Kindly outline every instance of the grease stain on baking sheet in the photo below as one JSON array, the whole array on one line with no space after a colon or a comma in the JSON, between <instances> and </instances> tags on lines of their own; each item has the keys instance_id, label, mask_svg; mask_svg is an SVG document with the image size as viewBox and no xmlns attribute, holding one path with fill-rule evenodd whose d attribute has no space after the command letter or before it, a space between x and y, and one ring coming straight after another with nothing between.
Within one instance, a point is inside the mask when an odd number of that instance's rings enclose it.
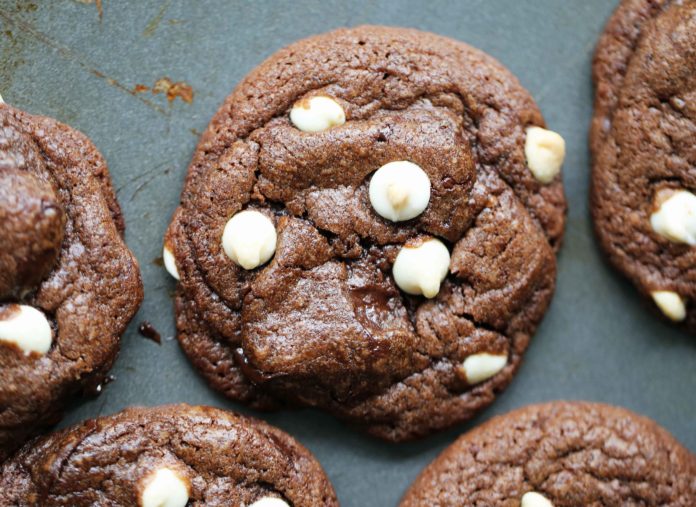
<instances>
[{"instance_id":1,"label":"grease stain on baking sheet","mask_svg":"<svg viewBox=\"0 0 696 507\"><path fill-rule=\"evenodd\" d=\"M150 91L154 96L161 93L165 95L169 103L172 103L175 99L179 98L186 103L191 104L193 101L195 93L192 87L184 81L173 82L169 77L162 77L156 81L152 87L141 84L136 84L132 90L133 94L144 93Z\"/></svg>"},{"instance_id":2,"label":"grease stain on baking sheet","mask_svg":"<svg viewBox=\"0 0 696 507\"><path fill-rule=\"evenodd\" d=\"M95 4L98 12L100 22L103 18L103 7L102 0L73 0L78 3L85 4Z\"/></svg>"},{"instance_id":3,"label":"grease stain on baking sheet","mask_svg":"<svg viewBox=\"0 0 696 507\"><path fill-rule=\"evenodd\" d=\"M171 0L166 0L161 6L159 11L148 23L143 31L142 36L146 38L152 36L155 32L159 26L165 14L171 3Z\"/></svg>"},{"instance_id":4,"label":"grease stain on baking sheet","mask_svg":"<svg viewBox=\"0 0 696 507\"><path fill-rule=\"evenodd\" d=\"M24 11L29 12L34 12L38 10L38 5L34 3L30 2L17 2L16 4L16 8L18 12Z\"/></svg>"},{"instance_id":5,"label":"grease stain on baking sheet","mask_svg":"<svg viewBox=\"0 0 696 507\"><path fill-rule=\"evenodd\" d=\"M35 28L32 24L25 21L19 16L12 16L0 8L0 19L16 37L20 34L32 43L41 43L56 51L60 57L79 66L86 71L119 90L138 98L145 105L163 116L168 117L170 113L165 109L146 98L140 97L132 90L118 80L111 77L102 72L86 57ZM9 72L6 64L0 66L0 79L7 77L4 72ZM2 44L3 52L1 56L5 56L4 52L8 45ZM3 80L1 85L7 87L7 83ZM10 71L10 82L12 76Z\"/></svg>"},{"instance_id":6,"label":"grease stain on baking sheet","mask_svg":"<svg viewBox=\"0 0 696 507\"><path fill-rule=\"evenodd\" d=\"M38 7L37 3L18 0L15 2L14 6L9 2L7 2L8 5L3 7L5 11L9 12L13 14L27 13L32 13L38 11Z\"/></svg>"},{"instance_id":7,"label":"grease stain on baking sheet","mask_svg":"<svg viewBox=\"0 0 696 507\"><path fill-rule=\"evenodd\" d=\"M7 90L11 87L16 69L27 62L21 55L23 54L23 46L25 41L21 34L16 34L10 30L4 30L2 33L2 42L0 42L0 56L2 63L0 67L0 85L3 93L7 93Z\"/></svg>"},{"instance_id":8,"label":"grease stain on baking sheet","mask_svg":"<svg viewBox=\"0 0 696 507\"><path fill-rule=\"evenodd\" d=\"M0 31L0 75L0 93L7 93L12 84L15 73L18 68L27 62L23 57L26 43L31 43L31 39L22 32L16 29L13 31L10 23L5 23ZM26 15L29 16L37 11L39 7L36 3L24 1L16 1L13 6L9 1L7 6L0 9L0 12L6 16L17 17Z\"/></svg>"},{"instance_id":9,"label":"grease stain on baking sheet","mask_svg":"<svg viewBox=\"0 0 696 507\"><path fill-rule=\"evenodd\" d=\"M130 89L117 80L110 77L106 75L100 71L95 69L91 69L92 74L101 79L105 80L109 85L113 86L118 89L123 90L136 98L140 92L150 89L141 85L136 85L135 89ZM146 99L141 99L145 103L162 114L166 116L167 115L166 111L159 106L154 104L150 101ZM143 86L143 89L138 88Z\"/></svg>"},{"instance_id":10,"label":"grease stain on baking sheet","mask_svg":"<svg viewBox=\"0 0 696 507\"><path fill-rule=\"evenodd\" d=\"M169 78L165 77L158 80L153 87L153 93L165 93L169 102L171 102L178 97L188 104L192 103L194 95L193 87L182 81L172 82Z\"/></svg>"}]
</instances>

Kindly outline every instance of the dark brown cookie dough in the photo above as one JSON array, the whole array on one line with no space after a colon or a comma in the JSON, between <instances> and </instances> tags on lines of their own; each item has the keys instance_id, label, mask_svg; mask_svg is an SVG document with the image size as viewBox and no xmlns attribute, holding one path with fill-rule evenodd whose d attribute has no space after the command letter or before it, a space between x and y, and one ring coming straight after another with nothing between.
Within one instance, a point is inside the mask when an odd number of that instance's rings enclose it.
<instances>
[{"instance_id":1,"label":"dark brown cookie dough","mask_svg":"<svg viewBox=\"0 0 696 507\"><path fill-rule=\"evenodd\" d=\"M696 229L696 106L696 1L624 0L609 21L596 49L593 70L596 92L594 117L591 130L591 146L593 161L591 205L597 236L611 263L631 280L642 294L652 299L667 317L682 324L692 331L696 330L696 249L694 245ZM682 200L665 206L676 195ZM664 223L654 225L656 218Z\"/></svg>"},{"instance_id":2,"label":"dark brown cookie dough","mask_svg":"<svg viewBox=\"0 0 696 507\"><path fill-rule=\"evenodd\" d=\"M322 507L338 506L333 489L320 466L310 452L285 433L260 421L213 408L172 405L155 408L131 408L112 416L98 418L39 439L27 445L0 468L0 506L31 507L173 506Z\"/></svg>"},{"instance_id":3,"label":"dark brown cookie dough","mask_svg":"<svg viewBox=\"0 0 696 507\"><path fill-rule=\"evenodd\" d=\"M0 461L32 434L57 421L68 398L88 387L98 384L111 366L118 351L120 336L143 299L138 263L123 241L124 224L105 162L99 152L85 136L52 119L28 114L0 102L0 288Z\"/></svg>"},{"instance_id":4,"label":"dark brown cookie dough","mask_svg":"<svg viewBox=\"0 0 696 507\"><path fill-rule=\"evenodd\" d=\"M236 400L267 407L280 402L321 407L383 438L398 441L421 436L467 419L494 399L511 379L554 291L556 268L555 253L562 238L566 205L558 169L538 175L527 164L530 127L544 127L543 117L530 96L504 67L487 55L460 42L415 30L378 27L362 27L337 31L300 41L274 54L243 80L218 111L201 139L188 172L181 201L165 239L166 257L173 253L179 285L176 307L179 339L190 359L214 387ZM381 166L399 160L417 164L431 182L429 203L418 216L399 222L389 221L375 211L369 192L371 177ZM438 238L450 253L449 272L432 300L402 291L392 275L393 262L402 249L426 243L428 238ZM252 210L262 226L276 228L275 255L255 269L243 269L223 248L222 237L229 220ZM290 112L309 108L316 97L328 98L339 125L312 133L290 118ZM478 371L476 378L466 376L464 361L474 356L466 367Z\"/></svg>"},{"instance_id":5,"label":"dark brown cookie dough","mask_svg":"<svg viewBox=\"0 0 696 507\"><path fill-rule=\"evenodd\" d=\"M581 402L553 402L523 408L493 419L462 436L421 472L402 500L400 507L420 507L505 506L509 507L618 506L676 506L686 507L696 505L696 457L682 446L668 433L652 421L621 408L601 404Z\"/></svg>"}]
</instances>

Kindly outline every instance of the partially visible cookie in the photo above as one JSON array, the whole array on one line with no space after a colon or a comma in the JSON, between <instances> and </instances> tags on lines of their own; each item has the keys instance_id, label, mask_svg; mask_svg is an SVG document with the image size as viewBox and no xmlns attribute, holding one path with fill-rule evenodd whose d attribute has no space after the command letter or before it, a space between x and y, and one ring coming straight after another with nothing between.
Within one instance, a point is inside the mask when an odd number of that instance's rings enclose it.
<instances>
[{"instance_id":1,"label":"partially visible cookie","mask_svg":"<svg viewBox=\"0 0 696 507\"><path fill-rule=\"evenodd\" d=\"M582 402L553 402L529 406L492 419L461 437L421 472L402 500L400 507L457 507L470 506L539 507L659 506L688 507L696 505L696 456L683 447L667 432L652 421L624 409L602 404Z\"/></svg>"},{"instance_id":2,"label":"partially visible cookie","mask_svg":"<svg viewBox=\"0 0 696 507\"><path fill-rule=\"evenodd\" d=\"M608 23L596 49L593 70L596 92L594 117L591 130L591 146L593 161L591 206L596 232L603 249L614 266L631 280L636 286L668 319L680 323L691 331L696 331L696 158L696 0L623 0Z\"/></svg>"},{"instance_id":3,"label":"partially visible cookie","mask_svg":"<svg viewBox=\"0 0 696 507\"><path fill-rule=\"evenodd\" d=\"M67 399L85 389L92 389L100 383L117 355L120 337L140 304L142 289L138 263L123 241L124 223L105 161L95 147L84 135L52 119L25 113L0 101L0 461L28 437L48 425L56 422Z\"/></svg>"},{"instance_id":4,"label":"partially visible cookie","mask_svg":"<svg viewBox=\"0 0 696 507\"><path fill-rule=\"evenodd\" d=\"M0 506L27 507L112 507L119 506L160 507L224 507L231 506L264 507L333 507L338 505L333 489L320 466L310 452L285 433L260 421L213 408L171 405L154 408L130 408L112 416L90 420L28 444L0 468Z\"/></svg>"},{"instance_id":5,"label":"partially visible cookie","mask_svg":"<svg viewBox=\"0 0 696 507\"><path fill-rule=\"evenodd\" d=\"M396 441L419 437L465 420L489 404L512 379L555 291L556 253L562 239L566 205L560 173L566 146L561 136L548 130L537 106L515 77L493 58L461 42L416 30L366 26L336 31L301 40L271 56L242 81L222 105L202 137L190 166L179 204L165 239L164 260L169 272L179 280L176 305L178 338L184 351L212 386L234 399L262 408L286 403L323 408L379 437Z\"/></svg>"}]
</instances>

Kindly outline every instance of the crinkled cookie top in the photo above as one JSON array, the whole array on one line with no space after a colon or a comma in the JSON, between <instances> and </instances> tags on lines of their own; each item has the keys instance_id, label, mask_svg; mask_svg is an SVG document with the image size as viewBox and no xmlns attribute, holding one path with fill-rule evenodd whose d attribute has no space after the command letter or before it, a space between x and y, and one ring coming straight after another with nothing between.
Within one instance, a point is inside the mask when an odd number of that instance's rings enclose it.
<instances>
[{"instance_id":1,"label":"crinkled cookie top","mask_svg":"<svg viewBox=\"0 0 696 507\"><path fill-rule=\"evenodd\" d=\"M495 418L461 437L421 472L402 500L400 507L455 507L475 505L537 507L663 506L684 507L696 505L696 457L678 443L663 429L653 422L623 409L601 404L577 402L554 402L545 404L529 406Z\"/></svg>"},{"instance_id":2,"label":"crinkled cookie top","mask_svg":"<svg viewBox=\"0 0 696 507\"><path fill-rule=\"evenodd\" d=\"M615 267L631 279L641 293L651 298L664 315L692 330L696 330L696 311L693 303L696 296L696 1L644 0L624 0L610 20L596 50L593 70L596 89L595 110L591 134L591 148L593 153L592 210L596 232L604 250Z\"/></svg>"},{"instance_id":3,"label":"crinkled cookie top","mask_svg":"<svg viewBox=\"0 0 696 507\"><path fill-rule=\"evenodd\" d=\"M116 356L120 336L142 300L142 289L137 262L122 240L123 222L104 160L85 136L49 118L30 115L0 102L0 287L0 459L43 426L56 422L67 398L88 385L100 382Z\"/></svg>"},{"instance_id":4,"label":"crinkled cookie top","mask_svg":"<svg viewBox=\"0 0 696 507\"><path fill-rule=\"evenodd\" d=\"M359 27L304 39L276 53L245 78L220 108L202 138L189 169L181 199L165 241L165 258L171 258L170 270L181 280L177 305L179 339L183 347L211 384L231 397L266 407L278 400L323 407L383 437L398 440L421 435L471 416L507 384L551 298L555 280L555 254L563 232L565 201L559 172L565 148L561 137L547 130L535 103L514 77L492 58L464 44L420 31L379 27Z\"/></svg>"},{"instance_id":5,"label":"crinkled cookie top","mask_svg":"<svg viewBox=\"0 0 696 507\"><path fill-rule=\"evenodd\" d=\"M175 507L197 506L214 507L240 506L257 507L337 507L338 503L332 488L321 467L310 453L287 434L260 421L212 408L173 405L154 408L131 408L112 416L98 418L48 436L26 446L0 468L0 505L18 507L100 507L104 506Z\"/></svg>"}]
</instances>

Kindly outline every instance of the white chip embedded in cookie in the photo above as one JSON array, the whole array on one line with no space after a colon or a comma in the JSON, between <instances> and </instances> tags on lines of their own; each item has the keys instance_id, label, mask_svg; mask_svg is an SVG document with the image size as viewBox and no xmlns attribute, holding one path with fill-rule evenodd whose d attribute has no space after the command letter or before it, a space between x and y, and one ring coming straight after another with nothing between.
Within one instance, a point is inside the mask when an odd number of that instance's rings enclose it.
<instances>
[{"instance_id":1,"label":"white chip embedded in cookie","mask_svg":"<svg viewBox=\"0 0 696 507\"><path fill-rule=\"evenodd\" d=\"M159 468L146 478L146 483L141 495L140 502L141 507L185 507L189 499L190 486L187 480L169 468Z\"/></svg>"},{"instance_id":2,"label":"white chip embedded in cookie","mask_svg":"<svg viewBox=\"0 0 696 507\"><path fill-rule=\"evenodd\" d=\"M501 371L507 363L507 355L502 354L479 353L467 357L461 365L461 369L465 375L466 379L469 384L477 384L492 377Z\"/></svg>"},{"instance_id":3,"label":"white chip embedded in cookie","mask_svg":"<svg viewBox=\"0 0 696 507\"><path fill-rule=\"evenodd\" d=\"M175 257L170 247L165 244L163 251L163 261L165 268L170 275L178 281L180 277L176 264Z\"/></svg>"},{"instance_id":4,"label":"white chip embedded in cookie","mask_svg":"<svg viewBox=\"0 0 696 507\"><path fill-rule=\"evenodd\" d=\"M655 232L665 237L671 241L679 243L685 243L692 246L696 245L696 195L688 191L680 190L673 193L659 204L658 208L650 217L651 226ZM660 200L659 193L656 199Z\"/></svg>"},{"instance_id":5,"label":"white chip embedded in cookie","mask_svg":"<svg viewBox=\"0 0 696 507\"><path fill-rule=\"evenodd\" d=\"M413 219L422 213L427 207L430 199L431 183L425 171L416 164L408 161L395 161L386 164L379 168L372 177L369 187L369 197L372 206L379 215L394 222L398 222Z\"/></svg>"},{"instance_id":6,"label":"white chip embedded in cookie","mask_svg":"<svg viewBox=\"0 0 696 507\"><path fill-rule=\"evenodd\" d=\"M324 131L332 127L343 125L346 120L345 113L340 104L330 97L322 96L315 96L308 99L304 99L295 103L290 113L291 122L300 130L304 132L319 132Z\"/></svg>"},{"instance_id":7,"label":"white chip embedded in cookie","mask_svg":"<svg viewBox=\"0 0 696 507\"><path fill-rule=\"evenodd\" d=\"M270 219L260 212L247 210L236 214L226 223L222 238L222 246L227 256L236 263L245 269L251 270L267 262L273 255L276 248L277 236L274 224Z\"/></svg>"},{"instance_id":8,"label":"white chip embedded in cookie","mask_svg":"<svg viewBox=\"0 0 696 507\"><path fill-rule=\"evenodd\" d=\"M432 238L423 241L415 246L406 245L399 251L393 266L393 275L396 283L404 292L414 295L423 295L427 298L434 298L439 292L441 283L446 277L449 270L450 254L446 246L439 239Z\"/></svg>"},{"instance_id":9,"label":"white chip embedded in cookie","mask_svg":"<svg viewBox=\"0 0 696 507\"><path fill-rule=\"evenodd\" d=\"M536 492L527 492L522 496L521 503L521 507L553 507L553 503L541 494Z\"/></svg>"},{"instance_id":10,"label":"white chip embedded in cookie","mask_svg":"<svg viewBox=\"0 0 696 507\"><path fill-rule=\"evenodd\" d=\"M253 503L248 507L289 507L288 503L281 499L276 497L265 497L258 500Z\"/></svg>"},{"instance_id":11,"label":"white chip embedded in cookie","mask_svg":"<svg viewBox=\"0 0 696 507\"><path fill-rule=\"evenodd\" d=\"M651 295L656 305L658 306L665 316L674 321L677 322L683 321L686 317L686 309L684 301L677 292L669 291L653 291Z\"/></svg>"},{"instance_id":12,"label":"white chip embedded in cookie","mask_svg":"<svg viewBox=\"0 0 696 507\"><path fill-rule=\"evenodd\" d=\"M46 316L40 311L30 306L13 304L0 307L0 341L17 346L27 355L33 353L46 354L50 348L52 341L52 331Z\"/></svg>"},{"instance_id":13,"label":"white chip embedded in cookie","mask_svg":"<svg viewBox=\"0 0 696 507\"><path fill-rule=\"evenodd\" d=\"M544 184L550 183L560 172L565 156L565 141L558 133L538 127L529 127L526 131L525 154L529 169L537 180Z\"/></svg>"}]
</instances>

